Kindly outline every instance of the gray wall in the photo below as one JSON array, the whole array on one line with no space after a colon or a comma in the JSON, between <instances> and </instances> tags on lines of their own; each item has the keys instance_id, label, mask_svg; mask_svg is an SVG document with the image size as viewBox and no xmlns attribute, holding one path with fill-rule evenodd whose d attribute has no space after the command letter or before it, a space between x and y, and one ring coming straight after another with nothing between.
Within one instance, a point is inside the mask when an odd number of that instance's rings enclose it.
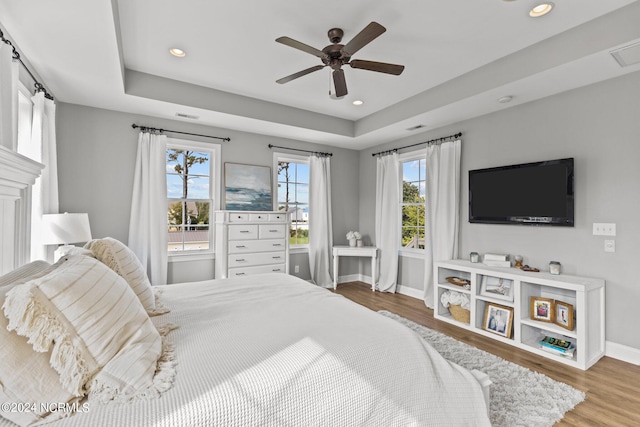
<instances>
[{"instance_id":1,"label":"gray wall","mask_svg":"<svg viewBox=\"0 0 640 427\"><path fill-rule=\"evenodd\" d=\"M92 233L95 238L110 236L126 243L128 239L128 229L138 132L131 127L132 123L187 132L229 137L232 141L228 142L188 136L184 139L220 142L222 146L222 162L232 162L272 166L273 151L266 146L269 144L334 153L331 160L334 238L336 244L346 244L346 231L358 229L358 152L351 150L306 143L250 133L241 132L82 106L71 104L57 103L57 132L60 204L60 211L89 213ZM169 283L214 278L213 261L174 262L169 265ZM291 255L291 273L295 264L300 265L299 277L310 279L307 253ZM351 274L358 272L357 260L345 260L341 265L341 272Z\"/></svg>"},{"instance_id":2,"label":"gray wall","mask_svg":"<svg viewBox=\"0 0 640 427\"><path fill-rule=\"evenodd\" d=\"M360 152L360 228L365 234L374 235L374 220L372 215L375 205L375 159L371 157L371 152L462 132L462 175L459 258L467 258L470 251L521 254L527 264L547 270L550 259L560 261L564 273L606 279L606 340L640 349L640 336L635 329L640 322L640 290L637 265L640 254L640 129L640 73L633 73L616 79L596 84L466 121ZM473 169L558 158L575 157L575 228L469 224L468 219L468 170ZM592 236L593 222L611 222L617 224L616 253L604 253L604 236ZM423 267L413 259L401 264L400 283L411 287L422 286L411 273ZM411 278L409 283L402 283L403 278Z\"/></svg>"}]
</instances>

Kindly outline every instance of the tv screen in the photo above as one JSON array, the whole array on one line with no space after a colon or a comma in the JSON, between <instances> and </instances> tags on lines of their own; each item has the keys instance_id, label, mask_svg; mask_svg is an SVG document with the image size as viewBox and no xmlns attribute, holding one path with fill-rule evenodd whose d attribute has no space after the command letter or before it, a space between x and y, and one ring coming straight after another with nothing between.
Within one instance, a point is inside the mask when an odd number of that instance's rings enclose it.
<instances>
[{"instance_id":1,"label":"tv screen","mask_svg":"<svg viewBox=\"0 0 640 427\"><path fill-rule=\"evenodd\" d=\"M475 223L548 225L567 226L574 226L574 190L573 186L574 166L574 158L562 159L474 170L469 170L469 221Z\"/></svg>"}]
</instances>

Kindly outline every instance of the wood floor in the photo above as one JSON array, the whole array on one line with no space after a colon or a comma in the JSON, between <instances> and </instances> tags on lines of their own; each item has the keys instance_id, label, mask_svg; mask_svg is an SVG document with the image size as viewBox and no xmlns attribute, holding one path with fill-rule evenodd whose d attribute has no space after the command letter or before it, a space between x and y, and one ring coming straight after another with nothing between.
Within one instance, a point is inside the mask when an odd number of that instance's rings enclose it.
<instances>
[{"instance_id":1,"label":"wood floor","mask_svg":"<svg viewBox=\"0 0 640 427\"><path fill-rule=\"evenodd\" d=\"M585 372L496 341L433 318L433 311L427 308L422 300L399 294L372 292L370 286L361 282L341 283L335 292L375 311L386 310L430 328L444 333L461 341L572 386L586 393L586 399L566 415L556 426L640 426L640 366L605 357Z\"/></svg>"}]
</instances>

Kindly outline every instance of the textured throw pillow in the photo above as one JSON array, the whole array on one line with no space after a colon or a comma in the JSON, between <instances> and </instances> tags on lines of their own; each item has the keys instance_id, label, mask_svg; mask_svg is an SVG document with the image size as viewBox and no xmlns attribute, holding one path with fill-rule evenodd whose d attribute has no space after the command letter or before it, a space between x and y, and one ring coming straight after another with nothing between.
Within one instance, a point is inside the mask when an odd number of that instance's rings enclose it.
<instances>
[{"instance_id":1,"label":"textured throw pillow","mask_svg":"<svg viewBox=\"0 0 640 427\"><path fill-rule=\"evenodd\" d=\"M84 247L92 251L96 258L125 279L137 295L145 309L148 313L155 314L155 297L146 273L142 265L135 254L125 245L121 242L110 237L100 239L95 239L87 243Z\"/></svg>"},{"instance_id":2,"label":"textured throw pillow","mask_svg":"<svg viewBox=\"0 0 640 427\"><path fill-rule=\"evenodd\" d=\"M26 337L36 352L50 352L50 364L57 371L62 388L76 396L81 396L90 391L90 397L97 397L101 400L121 399L126 400L140 393L145 393L153 384L153 378L161 351L161 338L132 289L122 278L96 259L81 255L63 256L65 261L47 275L14 287L7 293L3 307L8 323L8 329Z\"/></svg>"},{"instance_id":3,"label":"textured throw pillow","mask_svg":"<svg viewBox=\"0 0 640 427\"><path fill-rule=\"evenodd\" d=\"M57 414L51 411L56 409L58 403L72 403L79 399L64 389L59 382L59 375L49 364L51 352L43 353L35 352L26 338L8 330L8 319L0 312L0 381L0 402L5 403L0 410L0 416L22 426L45 420L49 421L58 418ZM35 261L0 277L0 307L4 302L6 293L20 283L37 278L53 268L50 264L44 261ZM28 410L17 410L25 405L30 405Z\"/></svg>"}]
</instances>

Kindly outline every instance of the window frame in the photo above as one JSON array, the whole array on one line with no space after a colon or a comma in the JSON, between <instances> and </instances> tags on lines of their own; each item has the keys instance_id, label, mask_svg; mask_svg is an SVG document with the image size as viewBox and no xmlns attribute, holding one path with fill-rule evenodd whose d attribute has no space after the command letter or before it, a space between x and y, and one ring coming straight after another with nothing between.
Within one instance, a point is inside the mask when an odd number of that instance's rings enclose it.
<instances>
[{"instance_id":1,"label":"window frame","mask_svg":"<svg viewBox=\"0 0 640 427\"><path fill-rule=\"evenodd\" d=\"M202 151L210 153L211 158L209 166L209 195L212 199L192 199L195 200L210 200L209 225L209 249L204 250L168 252L168 262L194 261L208 259L213 259L215 256L215 249L214 245L215 239L214 214L216 210L220 210L221 202L221 183L222 176L221 167L222 163L221 158L221 144L173 138L167 138L166 146L166 150L173 149ZM169 202L174 198L169 198L166 193L167 209ZM167 164L165 155L165 169Z\"/></svg>"},{"instance_id":2,"label":"window frame","mask_svg":"<svg viewBox=\"0 0 640 427\"><path fill-rule=\"evenodd\" d=\"M407 248L402 246L402 209L404 205L403 200L401 199L399 203L399 211L400 211L398 227L400 231L400 235L398 243L398 252L400 256L423 259L425 255L425 249L413 248ZM403 167L404 163L413 161L426 160L426 154L423 149L401 154L397 157L400 164L401 174L403 171ZM400 193L402 197L404 177L403 175L401 181ZM426 199L426 187L425 190L425 195L424 210L426 215L427 204ZM425 246L426 244L427 235L426 226L426 222L425 224ZM427 176L426 164L425 167L425 184L426 186Z\"/></svg>"},{"instance_id":3,"label":"window frame","mask_svg":"<svg viewBox=\"0 0 640 427\"><path fill-rule=\"evenodd\" d=\"M301 163L310 165L310 158L306 155L300 155L278 152L273 152L273 181L275 184L275 196L273 199L273 210L277 212L279 203L278 200L278 162L286 162ZM290 253L308 253L309 249L309 243L305 244L290 244ZM309 176L309 186L311 183L311 176Z\"/></svg>"}]
</instances>

